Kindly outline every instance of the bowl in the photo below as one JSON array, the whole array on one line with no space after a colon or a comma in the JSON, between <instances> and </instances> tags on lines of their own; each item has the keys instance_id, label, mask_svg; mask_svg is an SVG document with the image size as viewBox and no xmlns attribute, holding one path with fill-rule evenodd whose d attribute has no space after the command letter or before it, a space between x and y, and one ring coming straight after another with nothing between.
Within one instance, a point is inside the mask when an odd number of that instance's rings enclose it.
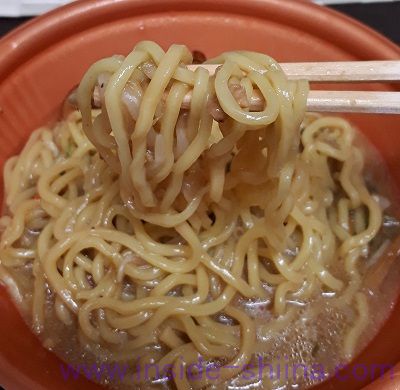
<instances>
[{"instance_id":1,"label":"bowl","mask_svg":"<svg viewBox=\"0 0 400 390\"><path fill-rule=\"evenodd\" d=\"M156 41L166 48L172 43L183 43L210 56L229 49L249 49L267 53L280 61L371 60L399 59L400 48L369 28L341 14L305 1L275 0L90 0L76 2L30 21L0 40L0 171L7 158L19 152L32 130L57 118L65 96L79 81L89 64L100 58L117 53L126 54L137 41L149 39ZM0 384L7 389L99 389L102 388L82 377L64 380L60 368L61 361L43 347L23 321L4 289L0 287ZM396 303L388 320L371 343L339 376L320 385L320 389L358 389L372 381L369 376L353 375L359 366L383 363L393 365L400 360L400 344L397 340L400 326L400 302ZM395 184L400 188L400 147L397 142L400 126L400 115L347 115L350 119L381 152ZM388 386L399 386L400 381L380 380L371 386L381 389L385 382ZM375 84L367 88L374 89L392 90L392 87ZM398 190L395 196L400 199ZM337 88L346 88L345 84Z\"/></svg>"}]
</instances>

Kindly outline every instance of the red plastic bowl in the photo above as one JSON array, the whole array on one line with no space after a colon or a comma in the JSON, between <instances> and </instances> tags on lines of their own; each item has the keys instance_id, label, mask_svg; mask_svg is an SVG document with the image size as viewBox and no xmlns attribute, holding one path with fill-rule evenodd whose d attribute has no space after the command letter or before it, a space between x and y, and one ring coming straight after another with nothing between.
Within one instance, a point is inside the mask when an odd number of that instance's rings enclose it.
<instances>
[{"instance_id":1,"label":"red plastic bowl","mask_svg":"<svg viewBox=\"0 0 400 390\"><path fill-rule=\"evenodd\" d=\"M61 103L70 89L77 84L90 63L102 57L117 53L127 53L137 41L145 39L155 40L165 47L174 42L183 43L210 56L229 49L248 49L267 53L281 61L399 59L400 48L363 25L333 11L301 1L279 0L94 0L77 2L35 19L0 40L0 171L7 158L19 152L31 131L57 115ZM82 378L64 382L60 370L60 360L51 353L45 350L23 322L4 289L0 287L0 384L9 390L38 389L95 389L100 387ZM400 129L400 116L352 115L349 119L357 125L382 153L396 184L400 187L400 146L397 141ZM388 320L375 339L346 372L350 373L355 363L372 364L393 364L400 361L399 331L400 327L400 304L397 304ZM358 380L351 375L347 381L331 380L320 387L326 389L356 389L366 385L371 379ZM385 382L388 388L399 388L400 381L390 379ZM381 389L384 382L380 380L374 386Z\"/></svg>"}]
</instances>

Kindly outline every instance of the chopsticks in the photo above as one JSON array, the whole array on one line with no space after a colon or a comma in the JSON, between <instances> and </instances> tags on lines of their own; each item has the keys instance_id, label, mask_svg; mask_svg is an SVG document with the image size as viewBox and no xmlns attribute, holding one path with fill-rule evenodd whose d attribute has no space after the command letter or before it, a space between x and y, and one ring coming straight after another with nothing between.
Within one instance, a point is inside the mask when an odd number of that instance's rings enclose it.
<instances>
[{"instance_id":1,"label":"chopsticks","mask_svg":"<svg viewBox=\"0 0 400 390\"><path fill-rule=\"evenodd\" d=\"M289 79L296 80L305 79L313 83L360 83L383 82L400 82L400 61L354 61L352 62L321 62L299 63L284 63L280 64ZM330 91L311 90L308 96L307 105L307 111L324 112L348 112L369 113L400 114L400 92L353 91ZM249 100L250 110L256 111L261 109L264 105L264 99L259 90L255 89L253 95ZM219 65L211 64L201 64L197 65L188 65L189 69L194 70L199 66L208 70L210 74L214 74ZM184 104L189 104L192 95L188 94L184 100Z\"/></svg>"},{"instance_id":2,"label":"chopsticks","mask_svg":"<svg viewBox=\"0 0 400 390\"><path fill-rule=\"evenodd\" d=\"M279 63L287 77L294 80L305 79L311 82L368 82L393 82L400 81L400 61L351 61L349 62L344 61L340 62L312 62L290 63ZM207 69L212 76L221 64L199 64L197 65L189 65L188 68L194 71L198 66Z\"/></svg>"}]
</instances>

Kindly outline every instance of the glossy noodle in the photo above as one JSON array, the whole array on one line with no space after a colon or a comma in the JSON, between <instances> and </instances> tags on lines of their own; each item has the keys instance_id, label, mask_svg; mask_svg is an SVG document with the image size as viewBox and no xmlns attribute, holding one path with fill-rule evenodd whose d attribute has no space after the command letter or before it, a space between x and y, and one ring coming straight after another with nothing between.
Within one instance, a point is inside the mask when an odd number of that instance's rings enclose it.
<instances>
[{"instance_id":1,"label":"glossy noodle","mask_svg":"<svg viewBox=\"0 0 400 390\"><path fill-rule=\"evenodd\" d=\"M289 81L276 62L266 55L243 51L225 53L210 62L222 64L214 77L200 67L194 73L185 66L192 63L192 54L185 46L172 45L165 53L156 43L140 41L129 55L105 58L92 65L82 79L77 94L79 109L52 128L37 129L19 155L10 159L5 166L6 211L0 222L4 229L1 241L0 273L14 299L29 311L35 333L45 333L47 306L51 304L55 321L74 329L84 343L106 347L110 360L119 362L141 356L141 364L152 363L177 368L183 363L185 373L171 380L178 389L196 388L233 382L244 366L252 362L261 340L289 326L305 306L319 300L341 311L351 307L352 314L343 329L338 348L343 359L350 360L368 323L369 305L363 284L362 264L382 224L382 207L364 183L364 153L354 142L355 132L347 120L306 113L307 81ZM218 379L191 379L185 368L199 360L222 367ZM262 321L245 308L244 302L266 302L267 314ZM266 103L260 111L251 111L252 90L259 89ZM142 386L153 380L136 379L135 386ZM26 291L31 291L30 299L23 299Z\"/></svg>"}]
</instances>

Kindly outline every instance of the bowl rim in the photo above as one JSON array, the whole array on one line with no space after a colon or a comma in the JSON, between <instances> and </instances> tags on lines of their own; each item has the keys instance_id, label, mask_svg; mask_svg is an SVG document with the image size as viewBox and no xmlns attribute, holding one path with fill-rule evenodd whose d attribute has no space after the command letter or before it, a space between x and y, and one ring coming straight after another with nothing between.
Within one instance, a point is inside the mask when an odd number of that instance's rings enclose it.
<instances>
[{"instance_id":1,"label":"bowl rim","mask_svg":"<svg viewBox=\"0 0 400 390\"><path fill-rule=\"evenodd\" d=\"M183 11L194 11L217 12L229 9L229 13L246 15L263 19L272 10L294 26L301 26L303 30L309 30L312 34L312 29L316 24L315 20L319 20L318 27L322 30L321 21L329 18L329 22L323 28L325 34L320 37L333 43L345 36L352 36L352 47L357 48L358 44L368 39L372 48L382 57L389 59L398 58L400 54L400 49L398 45L371 28L356 20L335 10L313 3L307 0L180 0L78 0L32 19L7 34L0 39L0 51L3 55L0 64L0 80L5 79L18 67L30 59L33 55L76 33L93 27L115 15L122 15L126 17L126 12L135 8L142 14L152 13L156 7L158 12L178 10ZM307 16L310 12L314 14L309 26L300 23L299 19ZM335 34L330 35L329 31L334 25Z\"/></svg>"},{"instance_id":2,"label":"bowl rim","mask_svg":"<svg viewBox=\"0 0 400 390\"><path fill-rule=\"evenodd\" d=\"M231 15L242 15L265 20L272 11L278 16L279 20L312 34L313 29L317 26L319 32L324 31L320 38L333 44L339 40L342 48L346 36L352 36L352 42L347 43L350 52L355 52L360 45L365 47L366 41L371 47L370 53L375 53L381 59L400 59L400 47L373 29L335 10L317 5L306 0L150 0L79 0L32 19L4 36L0 40L0 52L2 56L0 63L0 84L16 70L29 61L33 56L46 50L73 35L84 31L103 23L120 18L127 18L127 12L135 11L134 16L154 13L155 8L157 12L182 11L191 11L225 13L228 8ZM26 383L28 378L24 375L16 375L17 370L9 371L2 368L1 373L5 384L11 381L15 384ZM305 26L302 21L307 20L310 13L314 14L310 24ZM362 59L362 50L357 55ZM34 388L40 387L36 384Z\"/></svg>"}]
</instances>

